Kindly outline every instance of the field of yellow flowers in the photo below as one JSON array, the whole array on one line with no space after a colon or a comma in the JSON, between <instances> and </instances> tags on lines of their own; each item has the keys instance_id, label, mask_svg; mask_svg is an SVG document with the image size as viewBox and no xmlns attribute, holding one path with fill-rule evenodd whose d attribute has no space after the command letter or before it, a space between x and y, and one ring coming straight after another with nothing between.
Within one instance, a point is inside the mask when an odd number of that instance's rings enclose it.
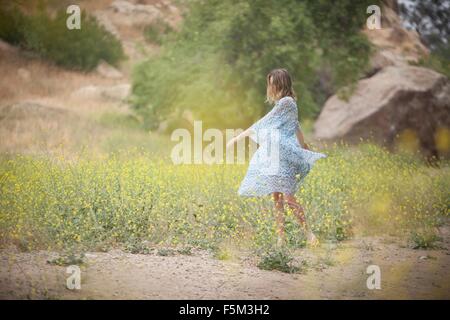
<instances>
[{"instance_id":1,"label":"field of yellow flowers","mask_svg":"<svg viewBox=\"0 0 450 320\"><path fill-rule=\"evenodd\" d=\"M223 243L230 243L260 252L272 247L276 240L275 222L270 197L258 199L238 197L237 190L246 170L246 165L175 165L157 156L140 151L128 151L95 157L80 155L76 158L23 155L3 157L0 163L0 229L2 242L12 242L27 250L36 249L65 250L72 247L81 250L96 250L120 245L138 252L144 243L186 247L217 248ZM426 166L418 157L391 153L368 143L355 148L336 146L323 150L329 157L318 161L299 191L298 196L306 210L307 218L314 231L322 241L338 241L360 234L392 234L410 239L415 245L425 247L432 244L436 236L435 230L449 214L450 185L450 168L447 162L440 163L439 168ZM289 248L303 247L306 238L293 217L288 215L286 228Z\"/></svg>"}]
</instances>

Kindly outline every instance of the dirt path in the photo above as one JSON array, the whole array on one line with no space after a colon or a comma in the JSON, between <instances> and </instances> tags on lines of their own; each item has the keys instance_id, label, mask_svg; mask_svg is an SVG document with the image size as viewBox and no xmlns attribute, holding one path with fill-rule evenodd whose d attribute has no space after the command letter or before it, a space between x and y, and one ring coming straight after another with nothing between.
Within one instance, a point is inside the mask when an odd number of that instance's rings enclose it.
<instances>
[{"instance_id":1,"label":"dirt path","mask_svg":"<svg viewBox=\"0 0 450 320\"><path fill-rule=\"evenodd\" d=\"M266 271L258 269L253 261L248 260L230 261L217 260L205 251L194 251L191 256L182 255L168 256L132 254L116 250L105 253L87 253L85 265L81 267L81 290L67 290L66 285L66 268L48 264L47 260L55 257L55 253L43 252L21 253L14 249L3 249L0 255L0 298L41 299L376 299L431 298L450 299L450 278L448 274L450 263L450 227L442 230L441 248L433 250L414 250L404 246L397 239L383 238L363 238L347 241L336 246L323 245L313 251L304 249L298 252L299 257L308 263L307 271L301 274L288 274L276 271ZM366 286L366 267L372 263L381 267L381 290L369 290Z\"/></svg>"}]
</instances>

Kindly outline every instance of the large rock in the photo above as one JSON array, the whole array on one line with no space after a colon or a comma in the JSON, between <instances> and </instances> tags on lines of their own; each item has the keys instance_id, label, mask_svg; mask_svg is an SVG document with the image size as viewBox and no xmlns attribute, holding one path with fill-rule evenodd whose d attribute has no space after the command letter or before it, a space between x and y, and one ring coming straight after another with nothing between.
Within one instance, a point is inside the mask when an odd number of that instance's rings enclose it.
<instances>
[{"instance_id":1,"label":"large rock","mask_svg":"<svg viewBox=\"0 0 450 320\"><path fill-rule=\"evenodd\" d=\"M101 25L109 32L115 36L116 38L120 40L120 34L117 28L113 22L111 21L107 10L98 10L93 12L93 14L99 23Z\"/></svg>"},{"instance_id":2,"label":"large rock","mask_svg":"<svg viewBox=\"0 0 450 320\"><path fill-rule=\"evenodd\" d=\"M144 29L151 25L157 25L161 23L167 24L172 28L176 30L182 19L182 14L180 10L169 1L163 0L111 0L91 12L102 26L116 37L122 44L124 51L130 62L140 61L159 51L159 45L146 41Z\"/></svg>"},{"instance_id":3,"label":"large rock","mask_svg":"<svg viewBox=\"0 0 450 320\"><path fill-rule=\"evenodd\" d=\"M107 99L109 99L115 101L122 101L124 100L130 95L131 91L131 85L129 84L120 84L110 87L104 87L102 91L102 96Z\"/></svg>"},{"instance_id":4,"label":"large rock","mask_svg":"<svg viewBox=\"0 0 450 320\"><path fill-rule=\"evenodd\" d=\"M71 94L72 98L80 99L93 100L99 99L102 100L107 100L113 102L122 102L128 97L131 92L131 84L117 84L119 85L107 86L101 86L91 85L82 87Z\"/></svg>"},{"instance_id":5,"label":"large rock","mask_svg":"<svg viewBox=\"0 0 450 320\"><path fill-rule=\"evenodd\" d=\"M0 39L0 51L3 51L13 53L17 53L18 49L18 48L13 46L6 42Z\"/></svg>"},{"instance_id":6,"label":"large rock","mask_svg":"<svg viewBox=\"0 0 450 320\"><path fill-rule=\"evenodd\" d=\"M97 73L101 75L106 78L114 79L118 79L123 78L123 74L117 69L106 62L105 61L101 61L96 68Z\"/></svg>"},{"instance_id":7,"label":"large rock","mask_svg":"<svg viewBox=\"0 0 450 320\"><path fill-rule=\"evenodd\" d=\"M397 2L393 0L384 0L381 10L381 29L376 29L370 30L366 28L363 32L376 49L373 54L370 61L372 69L371 74L375 73L384 67L392 65L407 65L411 63L416 63L429 54L428 48L421 42L419 34L414 30L408 30L404 28L401 20L398 14L398 9Z\"/></svg>"},{"instance_id":8,"label":"large rock","mask_svg":"<svg viewBox=\"0 0 450 320\"><path fill-rule=\"evenodd\" d=\"M131 2L122 0L113 1L110 7L116 14L120 15L120 24L129 26L150 24L158 19L162 19L164 18L161 12L157 7L153 5L139 4L135 4Z\"/></svg>"},{"instance_id":9,"label":"large rock","mask_svg":"<svg viewBox=\"0 0 450 320\"><path fill-rule=\"evenodd\" d=\"M410 138L417 139L418 146L429 155L437 155L438 151L435 144L436 132L450 129L450 83L447 77L429 69L410 66L388 66L370 78L359 81L355 90L348 101L341 100L336 94L327 100L317 121L314 126L314 133L316 138L324 140L337 140L341 139L351 142L355 142L364 139L371 139L389 146L394 145L397 137L407 130Z\"/></svg>"}]
</instances>

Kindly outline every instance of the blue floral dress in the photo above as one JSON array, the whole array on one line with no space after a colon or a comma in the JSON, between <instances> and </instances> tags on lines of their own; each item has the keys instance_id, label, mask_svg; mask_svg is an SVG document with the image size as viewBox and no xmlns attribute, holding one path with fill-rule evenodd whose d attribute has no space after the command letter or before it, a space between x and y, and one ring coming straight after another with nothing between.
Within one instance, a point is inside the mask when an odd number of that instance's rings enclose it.
<instances>
[{"instance_id":1,"label":"blue floral dress","mask_svg":"<svg viewBox=\"0 0 450 320\"><path fill-rule=\"evenodd\" d=\"M277 101L271 111L249 128L253 129L250 138L258 144L258 148L250 161L247 173L239 189L239 195L244 196L263 196L275 192L279 192L292 195L296 193L300 183L310 171L315 161L326 156L323 154L310 151L302 148L299 143L296 136L296 132L299 127L297 106L295 100L291 97L286 96Z\"/></svg>"}]
</instances>

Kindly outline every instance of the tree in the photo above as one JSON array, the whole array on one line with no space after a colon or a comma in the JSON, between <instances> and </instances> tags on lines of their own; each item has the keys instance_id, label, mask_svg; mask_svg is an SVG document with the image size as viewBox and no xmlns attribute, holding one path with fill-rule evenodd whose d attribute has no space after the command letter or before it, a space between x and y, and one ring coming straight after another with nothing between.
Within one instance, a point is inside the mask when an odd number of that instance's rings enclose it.
<instances>
[{"instance_id":1,"label":"tree","mask_svg":"<svg viewBox=\"0 0 450 320\"><path fill-rule=\"evenodd\" d=\"M424 43L433 51L438 51L448 47L450 34L450 1L446 0L411 0L407 2L401 2L399 6L401 16L406 22L407 27L411 28L417 31Z\"/></svg>"}]
</instances>

